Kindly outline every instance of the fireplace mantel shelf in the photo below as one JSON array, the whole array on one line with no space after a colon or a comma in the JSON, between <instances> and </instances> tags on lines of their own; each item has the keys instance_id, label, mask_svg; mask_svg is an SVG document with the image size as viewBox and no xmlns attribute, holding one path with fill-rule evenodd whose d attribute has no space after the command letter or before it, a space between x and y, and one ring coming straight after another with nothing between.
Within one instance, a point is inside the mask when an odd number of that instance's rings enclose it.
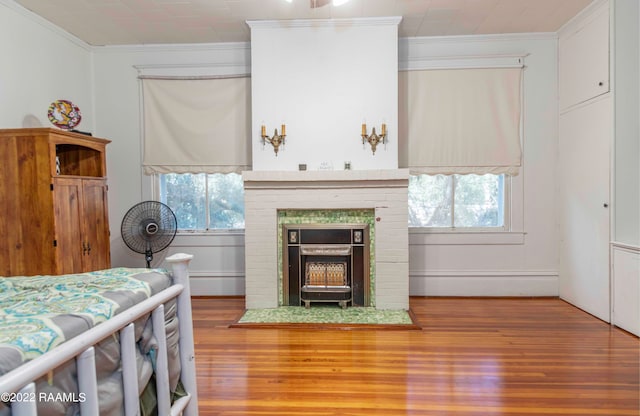
<instances>
[{"instance_id":1,"label":"fireplace mantel shelf","mask_svg":"<svg viewBox=\"0 0 640 416\"><path fill-rule=\"evenodd\" d=\"M409 177L409 169L391 169L387 170L328 170L306 171L246 171L242 173L245 187L288 187L292 186L299 187L313 187L317 186L321 187L368 186L372 185L379 186L383 183L387 186L407 186Z\"/></svg>"}]
</instances>

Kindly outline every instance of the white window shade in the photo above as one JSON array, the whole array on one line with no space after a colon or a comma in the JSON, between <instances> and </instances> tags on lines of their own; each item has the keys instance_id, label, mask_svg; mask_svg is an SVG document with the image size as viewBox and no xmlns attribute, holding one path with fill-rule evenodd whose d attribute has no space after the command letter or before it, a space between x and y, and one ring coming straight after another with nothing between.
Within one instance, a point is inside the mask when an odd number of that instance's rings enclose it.
<instances>
[{"instance_id":1,"label":"white window shade","mask_svg":"<svg viewBox=\"0 0 640 416\"><path fill-rule=\"evenodd\" d=\"M250 169L250 128L251 122L250 107L250 78L245 77L237 78L193 79L142 79L144 124L144 151L143 166L145 174L164 173L222 173L239 172Z\"/></svg>"},{"instance_id":2,"label":"white window shade","mask_svg":"<svg viewBox=\"0 0 640 416\"><path fill-rule=\"evenodd\" d=\"M406 153L401 156L401 166L410 168L412 174L502 174L517 175L521 164L520 122L521 118L521 68L492 68L488 69L468 69L405 71L400 73L400 99L399 108L404 124L399 127L405 130L406 144Z\"/></svg>"}]
</instances>

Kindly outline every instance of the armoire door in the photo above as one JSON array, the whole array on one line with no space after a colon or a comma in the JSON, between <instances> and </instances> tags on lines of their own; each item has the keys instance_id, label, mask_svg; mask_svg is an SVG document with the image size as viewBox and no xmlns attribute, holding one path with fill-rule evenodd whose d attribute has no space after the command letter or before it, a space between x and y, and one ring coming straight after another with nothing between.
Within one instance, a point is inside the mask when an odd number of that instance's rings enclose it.
<instances>
[{"instance_id":1,"label":"armoire door","mask_svg":"<svg viewBox=\"0 0 640 416\"><path fill-rule=\"evenodd\" d=\"M58 267L57 274L67 274L78 273L83 270L82 233L81 201L82 189L82 181L78 179L56 178L54 181L54 201L57 259Z\"/></svg>"},{"instance_id":2,"label":"armoire door","mask_svg":"<svg viewBox=\"0 0 640 416\"><path fill-rule=\"evenodd\" d=\"M109 234L107 192L106 180L102 179L83 179L82 213L83 225L83 248L84 254L83 259L84 265L83 267L84 271L92 271L102 269L110 268L110 238Z\"/></svg>"},{"instance_id":3,"label":"armoire door","mask_svg":"<svg viewBox=\"0 0 640 416\"><path fill-rule=\"evenodd\" d=\"M55 178L54 183L54 200L56 224L56 233L58 256L58 274L69 274L110 268L110 247L107 202L107 188L105 179Z\"/></svg>"}]
</instances>

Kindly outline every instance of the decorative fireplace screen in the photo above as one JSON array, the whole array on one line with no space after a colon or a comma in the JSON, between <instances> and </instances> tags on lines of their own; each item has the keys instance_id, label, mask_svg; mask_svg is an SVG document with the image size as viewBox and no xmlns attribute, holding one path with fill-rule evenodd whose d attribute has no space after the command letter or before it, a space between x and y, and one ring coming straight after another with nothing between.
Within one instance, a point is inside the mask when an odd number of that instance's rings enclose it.
<instances>
[{"instance_id":1,"label":"decorative fireplace screen","mask_svg":"<svg viewBox=\"0 0 640 416\"><path fill-rule=\"evenodd\" d=\"M346 308L347 303L351 301L352 290L349 271L352 249L351 245L300 245L304 275L301 290L301 300L308 309L311 302L338 302L342 308Z\"/></svg>"},{"instance_id":2,"label":"decorative fireplace screen","mask_svg":"<svg viewBox=\"0 0 640 416\"><path fill-rule=\"evenodd\" d=\"M340 288L350 286L347 277L347 266L346 262L325 263L315 262L308 262L306 266L305 281L305 287L322 287L329 288L338 287Z\"/></svg>"},{"instance_id":3,"label":"decorative fireplace screen","mask_svg":"<svg viewBox=\"0 0 640 416\"><path fill-rule=\"evenodd\" d=\"M285 305L296 306L305 305L308 309L312 302L336 302L345 309L347 305L358 306L369 306L369 251L368 226L360 224L353 225L343 224L316 224L314 225L284 225L284 235L286 239L283 256L283 300Z\"/></svg>"}]
</instances>

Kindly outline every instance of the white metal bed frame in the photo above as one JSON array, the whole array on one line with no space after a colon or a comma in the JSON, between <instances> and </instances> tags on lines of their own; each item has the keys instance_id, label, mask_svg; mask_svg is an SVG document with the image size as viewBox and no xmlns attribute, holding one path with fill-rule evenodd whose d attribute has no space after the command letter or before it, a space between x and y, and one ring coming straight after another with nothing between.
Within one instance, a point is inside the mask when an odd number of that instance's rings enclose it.
<instances>
[{"instance_id":1,"label":"white metal bed frame","mask_svg":"<svg viewBox=\"0 0 640 416\"><path fill-rule=\"evenodd\" d=\"M153 332L158 341L156 373L158 415L173 415L198 416L198 410L194 343L188 269L188 265L193 256L186 254L175 254L165 259L172 267L173 285L142 302L60 345L54 349L28 362L0 377L0 392L16 400L11 400L12 416L37 416L37 398L34 381L66 362L75 358L77 366L79 394L81 394L80 411L83 416L94 416L99 414L94 346L102 340L119 331L120 336L125 416L139 415L138 381L135 351L134 321L148 313L152 313ZM164 311L164 303L177 297L177 311L179 322L179 353L181 365L180 379L188 395L175 401L172 406L170 399L169 376Z\"/></svg>"}]
</instances>

